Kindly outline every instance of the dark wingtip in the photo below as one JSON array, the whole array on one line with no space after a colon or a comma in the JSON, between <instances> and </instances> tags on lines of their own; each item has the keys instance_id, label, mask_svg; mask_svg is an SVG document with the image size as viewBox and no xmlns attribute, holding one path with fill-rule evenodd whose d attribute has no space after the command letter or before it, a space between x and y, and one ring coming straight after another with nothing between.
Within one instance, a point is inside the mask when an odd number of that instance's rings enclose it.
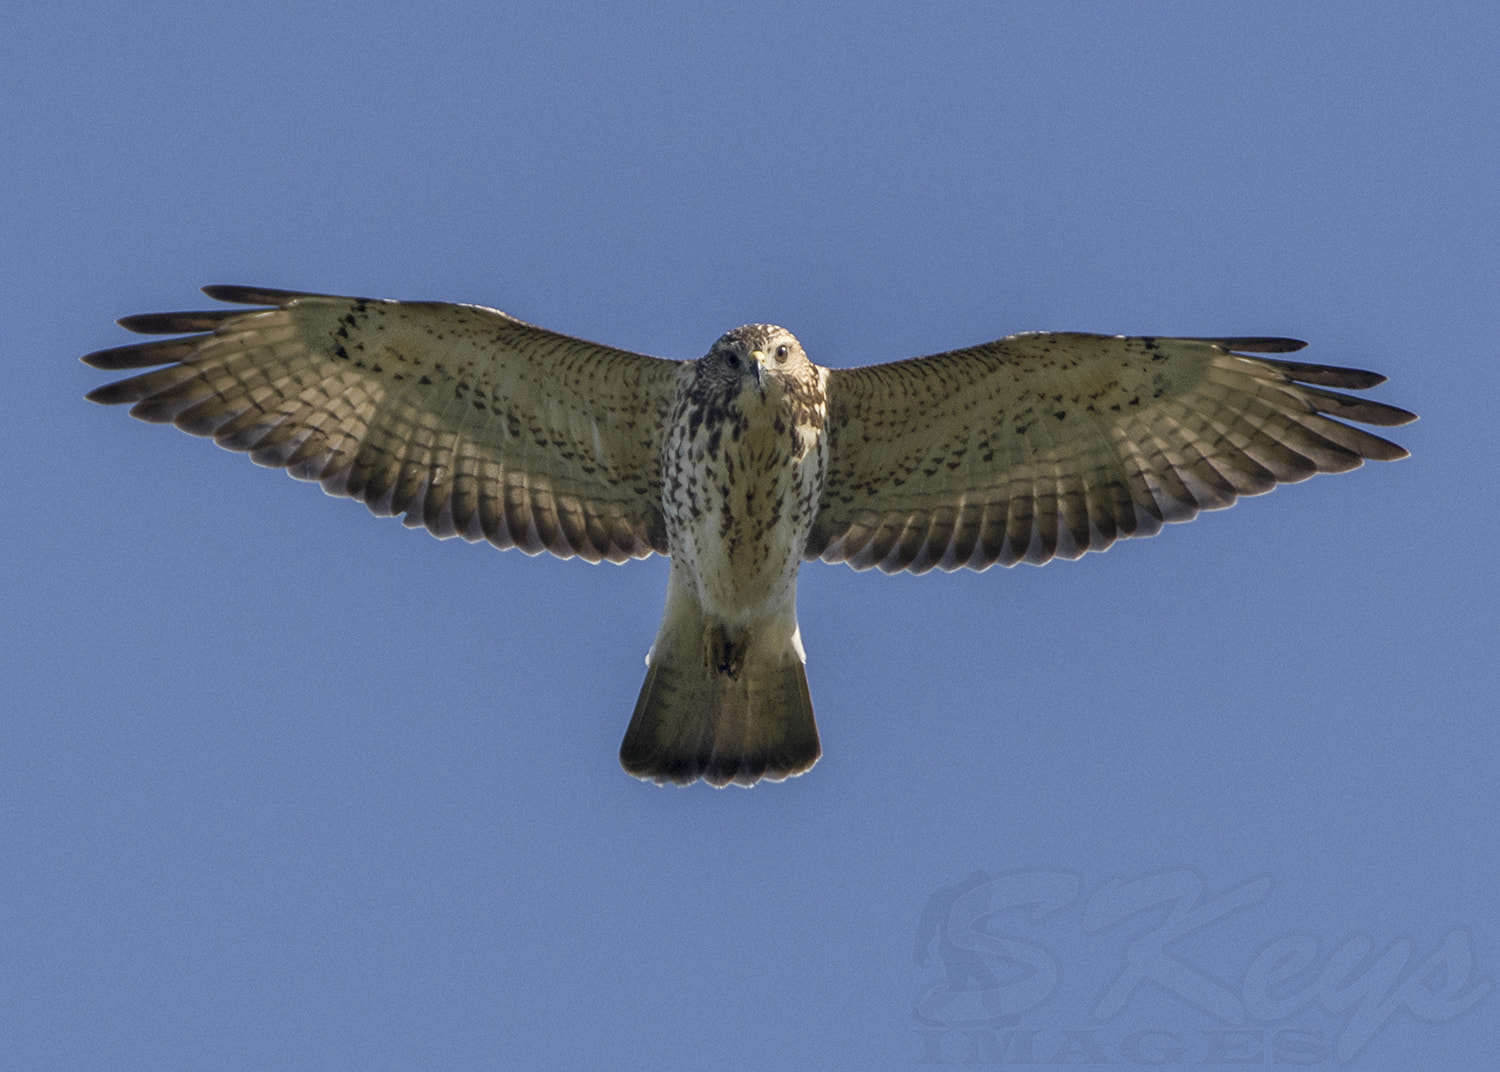
<instances>
[{"instance_id":1,"label":"dark wingtip","mask_svg":"<svg viewBox=\"0 0 1500 1072\"><path fill-rule=\"evenodd\" d=\"M114 405L134 400L133 396L121 388L130 381L120 381L114 383L103 385L87 393L84 399L98 404L107 405Z\"/></svg>"},{"instance_id":2,"label":"dark wingtip","mask_svg":"<svg viewBox=\"0 0 1500 1072\"><path fill-rule=\"evenodd\" d=\"M1386 382L1387 377L1382 374L1363 369L1303 363L1269 358L1256 358L1265 365L1275 369L1296 382L1320 386L1356 390L1368 389Z\"/></svg>"},{"instance_id":3,"label":"dark wingtip","mask_svg":"<svg viewBox=\"0 0 1500 1072\"><path fill-rule=\"evenodd\" d=\"M326 297L330 296L315 293L268 288L220 284L201 287L204 294L216 300L234 304L279 307L301 298Z\"/></svg>"},{"instance_id":4,"label":"dark wingtip","mask_svg":"<svg viewBox=\"0 0 1500 1072\"><path fill-rule=\"evenodd\" d=\"M1370 422L1376 424L1384 424L1389 427L1397 427L1403 424L1409 424L1416 420L1422 419L1409 409L1404 409L1399 406L1390 406L1382 404L1382 408L1387 410L1384 420Z\"/></svg>"},{"instance_id":5,"label":"dark wingtip","mask_svg":"<svg viewBox=\"0 0 1500 1072\"><path fill-rule=\"evenodd\" d=\"M1204 340L1227 350L1255 353L1285 353L1299 351L1309 344L1303 340L1281 337L1217 337Z\"/></svg>"},{"instance_id":6,"label":"dark wingtip","mask_svg":"<svg viewBox=\"0 0 1500 1072\"><path fill-rule=\"evenodd\" d=\"M116 323L127 330L137 334L162 335L212 332L225 321L244 314L234 310L203 311L136 314L118 319Z\"/></svg>"}]
</instances>

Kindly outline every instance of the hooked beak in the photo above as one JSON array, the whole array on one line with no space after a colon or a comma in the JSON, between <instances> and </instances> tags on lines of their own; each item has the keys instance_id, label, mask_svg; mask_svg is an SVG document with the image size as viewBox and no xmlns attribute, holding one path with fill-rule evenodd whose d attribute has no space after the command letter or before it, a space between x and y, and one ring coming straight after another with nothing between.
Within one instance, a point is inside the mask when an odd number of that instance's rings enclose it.
<instances>
[{"instance_id":1,"label":"hooked beak","mask_svg":"<svg viewBox=\"0 0 1500 1072\"><path fill-rule=\"evenodd\" d=\"M763 395L765 388L764 376L767 357L766 352L756 349L750 355L753 362L753 369L757 386Z\"/></svg>"}]
</instances>

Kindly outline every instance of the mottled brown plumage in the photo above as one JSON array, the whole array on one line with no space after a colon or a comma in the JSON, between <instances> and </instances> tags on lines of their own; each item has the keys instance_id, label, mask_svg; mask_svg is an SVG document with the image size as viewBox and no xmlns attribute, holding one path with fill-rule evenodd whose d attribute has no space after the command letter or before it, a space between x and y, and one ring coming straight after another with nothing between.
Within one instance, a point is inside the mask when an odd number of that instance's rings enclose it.
<instances>
[{"instance_id":1,"label":"mottled brown plumage","mask_svg":"<svg viewBox=\"0 0 1500 1072\"><path fill-rule=\"evenodd\" d=\"M132 414L213 438L220 444L443 536L614 563L659 552L672 557L666 608L620 757L629 772L659 782L747 783L804 772L820 755L795 612L797 567L812 558L887 571L970 568L1072 557L1309 476L1406 456L1403 448L1343 422L1399 426L1414 414L1328 389L1363 390L1384 380L1374 373L1250 356L1300 350L1297 340L1258 338L1174 339L1035 332L925 358L845 370L814 366L790 332L764 324L735 329L696 362L667 361L570 338L478 306L380 301L238 287L205 287L211 298L270 308L135 316L120 322L131 331L185 336L97 352L83 359L99 369L155 369L94 390L93 401L133 404Z\"/></svg>"},{"instance_id":2,"label":"mottled brown plumage","mask_svg":"<svg viewBox=\"0 0 1500 1072\"><path fill-rule=\"evenodd\" d=\"M797 572L820 496L827 459L823 373L809 362L794 336L779 327L751 324L726 334L681 382L667 428L662 470L662 497L672 561L664 619L648 659L648 675L621 750L622 765L633 774L658 780L753 783L761 777L783 778L809 768L820 755L795 610Z\"/></svg>"}]
</instances>

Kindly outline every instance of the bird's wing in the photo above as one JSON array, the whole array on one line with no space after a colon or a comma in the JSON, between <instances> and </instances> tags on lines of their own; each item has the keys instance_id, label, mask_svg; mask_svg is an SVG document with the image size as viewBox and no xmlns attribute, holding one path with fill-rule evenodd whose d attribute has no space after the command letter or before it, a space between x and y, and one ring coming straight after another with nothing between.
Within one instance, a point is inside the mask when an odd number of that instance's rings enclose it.
<instances>
[{"instance_id":1,"label":"bird's wing","mask_svg":"<svg viewBox=\"0 0 1500 1072\"><path fill-rule=\"evenodd\" d=\"M218 285L204 289L215 300L273 308L134 316L119 323L142 334L191 334L89 354L83 361L104 370L164 367L97 388L88 398L106 404L133 403L132 414L150 422L167 422L305 480L318 480L327 492L362 500L378 515L404 514L407 525L526 551L616 561L667 551L659 472L663 434L680 364L598 345L525 324L491 308L441 303L383 301Z\"/></svg>"},{"instance_id":2,"label":"bird's wing","mask_svg":"<svg viewBox=\"0 0 1500 1072\"><path fill-rule=\"evenodd\" d=\"M828 372L829 454L825 485L805 557L891 571L1037 563L1106 548L1117 538L1152 535L1163 526L1318 473L1351 470L1367 459L1392 460L1407 456L1403 448L1335 419L1396 426L1416 418L1404 410L1325 389L1368 389L1385 379L1375 373L1247 356L1235 350L1285 354L1305 345L1295 340L1270 338L1174 339L1029 332L973 348L894 363Z\"/></svg>"}]
</instances>

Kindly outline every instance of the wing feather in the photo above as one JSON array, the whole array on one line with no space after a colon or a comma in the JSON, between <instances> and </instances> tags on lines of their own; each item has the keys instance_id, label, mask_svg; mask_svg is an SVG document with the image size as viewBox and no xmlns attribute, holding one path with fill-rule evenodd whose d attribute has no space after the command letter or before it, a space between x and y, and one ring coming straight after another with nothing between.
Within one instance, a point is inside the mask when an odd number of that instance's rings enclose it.
<instances>
[{"instance_id":1,"label":"wing feather","mask_svg":"<svg viewBox=\"0 0 1500 1072\"><path fill-rule=\"evenodd\" d=\"M1175 339L1035 332L960 351L857 369L829 371L829 458L823 494L805 556L889 571L988 567L1102 550L1120 538L1152 535L1162 527L1320 472L1343 472L1368 461L1405 458L1404 448L1347 423L1394 427L1416 419L1405 410L1332 390L1363 390L1385 381L1378 373L1253 356L1235 351L1281 354L1303 348L1298 340L1270 338Z\"/></svg>"},{"instance_id":2,"label":"wing feather","mask_svg":"<svg viewBox=\"0 0 1500 1072\"><path fill-rule=\"evenodd\" d=\"M119 321L128 331L181 336L99 351L83 359L100 369L155 369L99 387L87 397L104 404L130 404L137 418L176 426L302 479L319 481L328 493L360 499L376 514L397 515L440 536L486 539L498 546L616 561L667 551L659 475L662 438L681 365L564 336L478 306L380 301L257 288L219 286L203 288L215 300L269 308L139 315Z\"/></svg>"}]
</instances>

